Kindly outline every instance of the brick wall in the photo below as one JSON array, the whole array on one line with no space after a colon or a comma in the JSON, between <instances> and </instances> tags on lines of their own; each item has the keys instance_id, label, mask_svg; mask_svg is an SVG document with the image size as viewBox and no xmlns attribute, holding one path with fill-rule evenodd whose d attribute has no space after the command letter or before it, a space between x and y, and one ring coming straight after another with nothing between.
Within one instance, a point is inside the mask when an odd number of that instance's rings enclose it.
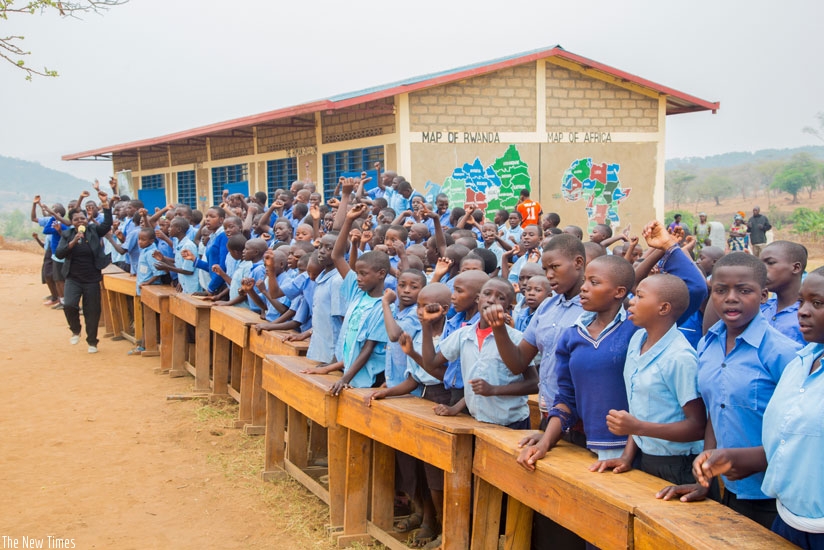
<instances>
[{"instance_id":1,"label":"brick wall","mask_svg":"<svg viewBox=\"0 0 824 550\"><path fill-rule=\"evenodd\" d=\"M207 150L205 145L183 144L171 144L171 154L172 166L176 166L188 164L202 163L207 161Z\"/></svg>"},{"instance_id":2,"label":"brick wall","mask_svg":"<svg viewBox=\"0 0 824 550\"><path fill-rule=\"evenodd\" d=\"M219 136L210 136L211 156L211 160L219 160L254 154L254 140L252 136L225 137Z\"/></svg>"},{"instance_id":3,"label":"brick wall","mask_svg":"<svg viewBox=\"0 0 824 550\"><path fill-rule=\"evenodd\" d=\"M136 171L138 170L138 162L137 157L134 153L134 151L130 151L129 154L115 153L112 155L113 171L117 172L125 170Z\"/></svg>"},{"instance_id":4,"label":"brick wall","mask_svg":"<svg viewBox=\"0 0 824 550\"><path fill-rule=\"evenodd\" d=\"M315 146L315 127L262 126L261 126L257 128L258 150L259 153L265 153L277 151L282 151L302 147L308 147Z\"/></svg>"},{"instance_id":5,"label":"brick wall","mask_svg":"<svg viewBox=\"0 0 824 550\"><path fill-rule=\"evenodd\" d=\"M142 150L139 152L140 156L140 164L141 170L148 170L167 167L169 166L168 159L168 152L166 147L162 146L161 148L154 150L150 150L146 151Z\"/></svg>"},{"instance_id":6,"label":"brick wall","mask_svg":"<svg viewBox=\"0 0 824 550\"><path fill-rule=\"evenodd\" d=\"M530 63L462 81L409 94L411 131L426 131L450 127L471 128L476 131L511 131L532 132L536 130L535 117L536 108L535 63Z\"/></svg>"},{"instance_id":7,"label":"brick wall","mask_svg":"<svg viewBox=\"0 0 824 550\"><path fill-rule=\"evenodd\" d=\"M322 128L322 143L333 143L352 140L381 135L391 134L395 132L395 116L390 110L394 105L394 98L385 98L385 99L369 102L352 109L330 114L322 114L321 124ZM369 112L370 108L379 109L381 112Z\"/></svg>"},{"instance_id":8,"label":"brick wall","mask_svg":"<svg viewBox=\"0 0 824 550\"><path fill-rule=\"evenodd\" d=\"M648 97L602 81L588 77L579 73L547 63L546 67L547 128L550 132L558 128L592 129L597 131L644 132L653 132L658 130L658 101Z\"/></svg>"}]
</instances>

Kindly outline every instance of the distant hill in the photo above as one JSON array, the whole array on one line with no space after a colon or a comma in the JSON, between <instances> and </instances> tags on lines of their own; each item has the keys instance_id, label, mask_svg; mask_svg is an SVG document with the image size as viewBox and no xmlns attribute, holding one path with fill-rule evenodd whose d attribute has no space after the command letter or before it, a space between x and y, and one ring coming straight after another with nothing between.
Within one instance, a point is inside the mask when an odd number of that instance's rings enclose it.
<instances>
[{"instance_id":1,"label":"distant hill","mask_svg":"<svg viewBox=\"0 0 824 550\"><path fill-rule=\"evenodd\" d=\"M32 198L38 193L50 204L56 202L65 203L72 199L76 199L83 189L91 190L91 182L80 179L67 173L45 167L37 163L8 157L0 156L0 212L20 210L27 214L30 208Z\"/></svg>"},{"instance_id":2,"label":"distant hill","mask_svg":"<svg viewBox=\"0 0 824 550\"><path fill-rule=\"evenodd\" d=\"M667 171L678 169L693 172L706 169L728 168L746 164L756 164L767 161L788 159L797 153L806 152L819 159L824 160L824 146L807 146L789 149L766 149L753 152L732 152L704 157L690 157L667 159L665 166Z\"/></svg>"}]
</instances>

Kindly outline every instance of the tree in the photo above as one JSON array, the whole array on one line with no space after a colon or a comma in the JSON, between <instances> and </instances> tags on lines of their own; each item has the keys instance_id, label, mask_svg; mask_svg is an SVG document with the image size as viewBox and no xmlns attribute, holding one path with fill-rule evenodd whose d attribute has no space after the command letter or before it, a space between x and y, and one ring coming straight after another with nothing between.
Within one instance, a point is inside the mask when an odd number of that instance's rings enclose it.
<instances>
[{"instance_id":1,"label":"tree","mask_svg":"<svg viewBox=\"0 0 824 550\"><path fill-rule=\"evenodd\" d=\"M791 194L793 197L792 204L798 204L797 195L803 189L807 189L811 198L813 191L817 185L820 168L818 163L807 153L798 153L792 157L790 161L777 173L773 182L772 187Z\"/></svg>"},{"instance_id":2,"label":"tree","mask_svg":"<svg viewBox=\"0 0 824 550\"><path fill-rule=\"evenodd\" d=\"M767 161L759 164L754 168L758 179L759 188L764 190L766 194L768 202L768 207L771 206L771 201L770 188L774 180L776 174L784 164L780 161Z\"/></svg>"},{"instance_id":3,"label":"tree","mask_svg":"<svg viewBox=\"0 0 824 550\"><path fill-rule=\"evenodd\" d=\"M802 130L803 132L814 136L818 138L819 140L824 141L824 112L819 112L816 116L819 124L819 128L815 128L810 126L804 127Z\"/></svg>"},{"instance_id":4,"label":"tree","mask_svg":"<svg viewBox=\"0 0 824 550\"><path fill-rule=\"evenodd\" d=\"M715 170L710 172L704 177L699 186L699 194L705 197L712 197L715 201L716 206L720 205L720 199L728 196L733 193L735 189L731 179L725 172Z\"/></svg>"},{"instance_id":5,"label":"tree","mask_svg":"<svg viewBox=\"0 0 824 550\"><path fill-rule=\"evenodd\" d=\"M666 189L671 195L670 199L674 204L676 208L680 208L681 201L685 199L688 191L689 183L696 178L696 175L683 170L674 170L667 174L665 183Z\"/></svg>"},{"instance_id":6,"label":"tree","mask_svg":"<svg viewBox=\"0 0 824 550\"><path fill-rule=\"evenodd\" d=\"M16 16L55 13L62 17L70 17L79 18L80 15L88 13L99 13L112 7L126 3L129 0L81 0L77 1L47 0L25 0L15 5L16 0L0 0L0 19L8 21L10 17ZM20 35L0 36L0 58L25 72L27 80L31 80L33 76L57 77L58 73L45 67L41 70L26 65L24 57L32 53L24 49L21 44L25 37Z\"/></svg>"}]
</instances>

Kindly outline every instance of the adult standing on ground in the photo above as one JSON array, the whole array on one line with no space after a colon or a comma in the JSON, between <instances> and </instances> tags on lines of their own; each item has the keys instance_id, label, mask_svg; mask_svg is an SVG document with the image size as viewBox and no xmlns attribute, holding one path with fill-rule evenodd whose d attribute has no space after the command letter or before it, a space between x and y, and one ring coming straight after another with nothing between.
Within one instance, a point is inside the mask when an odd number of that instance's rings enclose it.
<instances>
[{"instance_id":1,"label":"adult standing on ground","mask_svg":"<svg viewBox=\"0 0 824 550\"><path fill-rule=\"evenodd\" d=\"M104 216L103 224L89 224L86 214L79 206L70 212L71 227L63 232L55 253L58 258L64 259L63 272L65 278L64 313L72 334L70 342L73 346L79 343L81 330L79 305L82 299L89 353L97 353L97 337L101 308L100 283L102 279L102 269L110 263L110 258L105 253L100 239L109 232L112 225L112 212L105 192L98 191Z\"/></svg>"},{"instance_id":2,"label":"adult standing on ground","mask_svg":"<svg viewBox=\"0 0 824 550\"><path fill-rule=\"evenodd\" d=\"M761 214L759 206L754 206L753 211L753 215L747 222L747 232L750 233L750 240L754 254L758 258L767 241L766 236L766 232L772 228L767 217Z\"/></svg>"},{"instance_id":3,"label":"adult standing on ground","mask_svg":"<svg viewBox=\"0 0 824 550\"><path fill-rule=\"evenodd\" d=\"M708 246L711 244L710 235L710 225L707 221L707 216L705 212L701 212L699 215L699 223L694 226L693 233L696 239L696 245L694 251L696 256L704 246Z\"/></svg>"}]
</instances>

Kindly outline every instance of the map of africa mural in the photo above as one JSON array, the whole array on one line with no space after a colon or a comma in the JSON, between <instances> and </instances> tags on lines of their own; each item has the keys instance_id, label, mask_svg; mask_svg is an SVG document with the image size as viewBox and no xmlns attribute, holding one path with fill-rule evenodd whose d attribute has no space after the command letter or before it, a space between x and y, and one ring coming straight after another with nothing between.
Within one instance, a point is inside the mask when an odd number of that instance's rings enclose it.
<instances>
[{"instance_id":1,"label":"map of africa mural","mask_svg":"<svg viewBox=\"0 0 824 550\"><path fill-rule=\"evenodd\" d=\"M593 163L591 158L576 159L564 173L561 188L563 197L567 202L586 201L585 206L589 222L587 232L591 231L596 224L618 225L620 221L618 207L630 194L631 188L622 187L619 178L620 165L603 163L599 164Z\"/></svg>"},{"instance_id":2,"label":"map of africa mural","mask_svg":"<svg viewBox=\"0 0 824 550\"><path fill-rule=\"evenodd\" d=\"M477 156L472 163L466 163L454 169L451 176L447 177L441 186L430 181L426 185L427 200L433 203L436 195L441 192L447 195L451 206L461 206L468 203L474 203L485 212L486 217L491 220L498 209L514 210L518 202L519 191L530 188L531 179L528 166L521 158L516 145L509 145L504 154L486 167Z\"/></svg>"}]
</instances>

